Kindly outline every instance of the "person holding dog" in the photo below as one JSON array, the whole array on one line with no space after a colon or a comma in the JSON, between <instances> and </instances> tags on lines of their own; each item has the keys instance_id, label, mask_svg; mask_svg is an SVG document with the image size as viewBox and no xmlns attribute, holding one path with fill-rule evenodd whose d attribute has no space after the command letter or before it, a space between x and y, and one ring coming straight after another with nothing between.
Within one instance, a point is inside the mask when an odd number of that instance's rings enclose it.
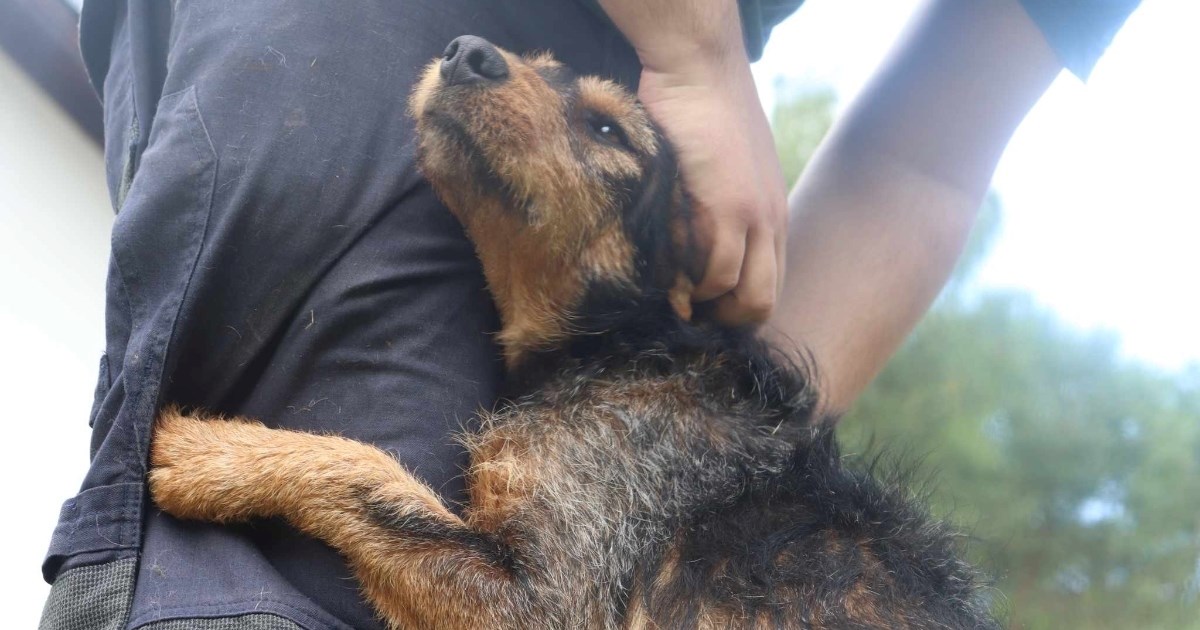
<instances>
[{"instance_id":1,"label":"person holding dog","mask_svg":"<svg viewBox=\"0 0 1200 630\"><path fill-rule=\"evenodd\" d=\"M497 326L470 245L415 170L412 128L403 104L421 67L457 35L473 32L512 50L549 49L579 73L608 75L631 87L677 147L684 181L695 203L695 298L727 325L756 325L808 347L822 379L822 402L830 412L846 408L920 317L949 273L1003 146L1024 115L1064 65L1083 76L1136 2L1127 0L1087 8L1064 0L931 1L875 80L834 129L788 202L770 134L748 70L770 28L799 1L612 0L538 3L449 0L333 5L265 0L228 3L199 0L86 0L82 18L82 51L106 108L106 161L116 218L108 288L107 341L93 412L93 462L80 493L65 504L42 573L53 586L42 628L370 628L378 625L334 551L275 522L237 529L176 521L147 503L144 478L152 419L165 402L266 419L279 426L342 434L384 447L445 497L461 500L463 455L449 435L501 393L502 372L490 334Z\"/></svg>"}]
</instances>

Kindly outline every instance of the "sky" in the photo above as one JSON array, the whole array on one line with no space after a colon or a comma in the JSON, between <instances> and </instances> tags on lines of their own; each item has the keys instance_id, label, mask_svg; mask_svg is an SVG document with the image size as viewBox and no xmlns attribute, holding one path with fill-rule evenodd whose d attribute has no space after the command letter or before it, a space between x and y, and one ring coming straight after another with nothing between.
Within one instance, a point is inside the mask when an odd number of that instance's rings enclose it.
<instances>
[{"instance_id":1,"label":"sky","mask_svg":"<svg viewBox=\"0 0 1200 630\"><path fill-rule=\"evenodd\" d=\"M1172 372L1200 361L1200 185L1200 68L1200 38L1195 37L1195 25L1200 22L1200 3L1174 0L1143 0L1098 64L1086 84L1064 71L1014 134L992 182L1003 203L1004 223L991 254L978 271L979 286L1023 289L1076 328L1116 332L1125 355ZM761 61L754 68L764 106L770 112L778 84L830 86L838 95L839 109L851 102L923 2L919 0L808 0L797 13L776 28Z\"/></svg>"}]
</instances>

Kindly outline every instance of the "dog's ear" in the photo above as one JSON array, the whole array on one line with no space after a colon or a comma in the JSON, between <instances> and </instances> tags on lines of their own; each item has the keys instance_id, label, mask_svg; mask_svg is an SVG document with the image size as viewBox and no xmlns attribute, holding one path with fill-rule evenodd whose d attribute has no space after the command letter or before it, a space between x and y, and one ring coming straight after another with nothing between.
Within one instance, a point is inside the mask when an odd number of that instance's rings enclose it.
<instances>
[{"instance_id":1,"label":"dog's ear","mask_svg":"<svg viewBox=\"0 0 1200 630\"><path fill-rule=\"evenodd\" d=\"M679 317L685 321L691 321L693 313L692 298L694 290L694 284L691 278L686 273L680 272L676 275L676 282L668 292L668 299L672 308Z\"/></svg>"},{"instance_id":2,"label":"dog's ear","mask_svg":"<svg viewBox=\"0 0 1200 630\"><path fill-rule=\"evenodd\" d=\"M676 313L683 321L691 321L694 312L692 299L696 285L703 277L703 261L697 252L692 213L692 204L683 184L682 177L677 175L671 205L671 260L669 267L674 274L674 279L668 294L669 302Z\"/></svg>"}]
</instances>

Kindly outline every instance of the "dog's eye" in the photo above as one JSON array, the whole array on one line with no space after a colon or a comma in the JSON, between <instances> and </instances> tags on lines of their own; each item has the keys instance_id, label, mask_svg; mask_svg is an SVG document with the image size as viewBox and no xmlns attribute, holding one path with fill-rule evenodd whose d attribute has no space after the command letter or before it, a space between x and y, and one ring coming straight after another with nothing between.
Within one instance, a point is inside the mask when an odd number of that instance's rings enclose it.
<instances>
[{"instance_id":1,"label":"dog's eye","mask_svg":"<svg viewBox=\"0 0 1200 630\"><path fill-rule=\"evenodd\" d=\"M588 118L588 125L591 132L595 137L604 142L626 149L630 149L629 143L622 128L615 122L608 118L601 116L592 116Z\"/></svg>"}]
</instances>

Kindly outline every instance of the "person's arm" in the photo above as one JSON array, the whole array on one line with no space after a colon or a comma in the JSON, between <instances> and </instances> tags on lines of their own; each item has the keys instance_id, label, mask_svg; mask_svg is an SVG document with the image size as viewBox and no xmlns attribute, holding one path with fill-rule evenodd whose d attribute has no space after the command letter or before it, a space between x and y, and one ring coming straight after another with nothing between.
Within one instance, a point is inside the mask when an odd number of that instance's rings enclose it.
<instances>
[{"instance_id":1,"label":"person's arm","mask_svg":"<svg viewBox=\"0 0 1200 630\"><path fill-rule=\"evenodd\" d=\"M677 149L682 176L694 203L692 230L704 259L697 263L704 273L692 296L696 302L715 298L717 319L732 325L761 322L772 312L781 282L787 213L786 190L768 122L762 109L750 71L735 0L599 0L602 7L637 52L643 66L638 97Z\"/></svg>"},{"instance_id":2,"label":"person's arm","mask_svg":"<svg viewBox=\"0 0 1200 630\"><path fill-rule=\"evenodd\" d=\"M1059 60L1016 0L971 1L933 0L911 27L886 64L829 134L791 195L786 278L780 303L767 327L808 349L820 375L823 407L832 413L845 410L876 374L932 303L956 262L1000 156L1013 131L1062 68Z\"/></svg>"}]
</instances>

